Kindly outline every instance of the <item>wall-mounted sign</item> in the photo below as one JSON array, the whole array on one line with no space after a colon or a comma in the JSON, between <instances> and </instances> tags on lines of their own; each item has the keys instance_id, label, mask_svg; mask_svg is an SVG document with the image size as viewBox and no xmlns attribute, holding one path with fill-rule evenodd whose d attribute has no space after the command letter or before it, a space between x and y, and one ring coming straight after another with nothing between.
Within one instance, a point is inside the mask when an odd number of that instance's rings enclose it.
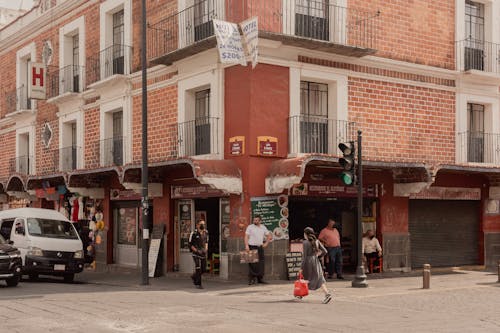
<instances>
[{"instance_id":1,"label":"wall-mounted sign","mask_svg":"<svg viewBox=\"0 0 500 333\"><path fill-rule=\"evenodd\" d=\"M234 156L244 155L245 149L244 144L245 146L245 137L243 136L237 136L229 138L229 151L230 155L236 155Z\"/></svg>"},{"instance_id":2,"label":"wall-mounted sign","mask_svg":"<svg viewBox=\"0 0 500 333\"><path fill-rule=\"evenodd\" d=\"M278 151L278 140L276 137L264 136L258 136L257 139L257 143L258 155L265 156L276 156Z\"/></svg>"},{"instance_id":3,"label":"wall-mounted sign","mask_svg":"<svg viewBox=\"0 0 500 333\"><path fill-rule=\"evenodd\" d=\"M32 99L42 99L40 100L46 99L46 66L42 63L34 63L30 62L28 79L29 79L28 87L29 85L28 93L28 97Z\"/></svg>"},{"instance_id":4,"label":"wall-mounted sign","mask_svg":"<svg viewBox=\"0 0 500 333\"><path fill-rule=\"evenodd\" d=\"M481 200L481 188L470 188L448 187L432 187L423 190L418 193L410 195L410 199L424 199L447 200Z\"/></svg>"},{"instance_id":5,"label":"wall-mounted sign","mask_svg":"<svg viewBox=\"0 0 500 333\"><path fill-rule=\"evenodd\" d=\"M331 184L322 184L300 183L292 186L290 193L295 196L317 196L340 197L357 197L357 186L347 186ZM363 188L363 197L378 197L377 185L365 185Z\"/></svg>"},{"instance_id":6,"label":"wall-mounted sign","mask_svg":"<svg viewBox=\"0 0 500 333\"><path fill-rule=\"evenodd\" d=\"M207 185L195 185L191 186L171 186L171 199L190 198L194 198L202 196L205 197L212 197L223 196L224 192L220 190L212 188Z\"/></svg>"}]
</instances>

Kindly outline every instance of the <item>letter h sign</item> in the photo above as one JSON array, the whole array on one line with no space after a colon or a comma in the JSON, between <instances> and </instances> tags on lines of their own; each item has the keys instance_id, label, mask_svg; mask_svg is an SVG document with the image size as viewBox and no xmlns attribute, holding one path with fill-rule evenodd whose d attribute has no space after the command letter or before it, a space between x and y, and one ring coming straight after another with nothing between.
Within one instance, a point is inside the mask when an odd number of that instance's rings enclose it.
<instances>
[{"instance_id":1,"label":"letter h sign","mask_svg":"<svg viewBox=\"0 0 500 333\"><path fill-rule=\"evenodd\" d=\"M42 63L30 63L29 78L29 84L28 97L32 99L46 99L46 66Z\"/></svg>"}]
</instances>

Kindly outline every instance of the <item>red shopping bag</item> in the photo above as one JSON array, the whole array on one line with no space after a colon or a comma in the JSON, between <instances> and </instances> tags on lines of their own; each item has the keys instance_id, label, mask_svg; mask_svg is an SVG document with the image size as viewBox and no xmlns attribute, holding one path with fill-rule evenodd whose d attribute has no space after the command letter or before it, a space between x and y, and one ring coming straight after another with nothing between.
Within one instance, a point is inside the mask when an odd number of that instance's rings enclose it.
<instances>
[{"instance_id":1,"label":"red shopping bag","mask_svg":"<svg viewBox=\"0 0 500 333\"><path fill-rule=\"evenodd\" d=\"M303 277L302 273L299 273L298 279L295 281L294 286L294 296L298 298L301 298L307 296L309 292L308 287L308 281L303 279Z\"/></svg>"}]
</instances>

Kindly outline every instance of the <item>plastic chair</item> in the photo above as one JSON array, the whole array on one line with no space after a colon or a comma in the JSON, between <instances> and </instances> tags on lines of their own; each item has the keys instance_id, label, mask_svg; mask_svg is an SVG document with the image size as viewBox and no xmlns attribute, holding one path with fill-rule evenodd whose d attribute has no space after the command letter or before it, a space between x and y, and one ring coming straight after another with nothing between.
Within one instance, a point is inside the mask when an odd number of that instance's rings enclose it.
<instances>
[{"instance_id":1,"label":"plastic chair","mask_svg":"<svg viewBox=\"0 0 500 333\"><path fill-rule=\"evenodd\" d=\"M381 257L379 258L369 258L369 262L370 272L373 273L374 271L374 269L378 269L379 274L380 273L382 272L383 262L383 258ZM376 264L376 262L378 259L378 264Z\"/></svg>"},{"instance_id":2,"label":"plastic chair","mask_svg":"<svg viewBox=\"0 0 500 333\"><path fill-rule=\"evenodd\" d=\"M219 273L220 263L220 254L212 253L212 257L210 261L209 259L210 265L210 273ZM208 261L207 264L208 266Z\"/></svg>"}]
</instances>

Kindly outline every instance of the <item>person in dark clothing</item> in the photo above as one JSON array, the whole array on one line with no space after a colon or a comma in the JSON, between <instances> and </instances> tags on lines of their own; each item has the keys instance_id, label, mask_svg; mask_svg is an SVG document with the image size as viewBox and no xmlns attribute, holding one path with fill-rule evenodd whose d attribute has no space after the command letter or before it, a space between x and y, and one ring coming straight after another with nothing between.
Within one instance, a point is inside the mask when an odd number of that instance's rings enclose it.
<instances>
[{"instance_id":1,"label":"person in dark clothing","mask_svg":"<svg viewBox=\"0 0 500 333\"><path fill-rule=\"evenodd\" d=\"M190 234L189 241L189 246L191 251L195 266L195 271L191 277L195 286L199 289L203 289L202 284L201 278L203 273L206 272L207 261L208 239L208 233L206 230L206 225L204 220L198 220L195 231Z\"/></svg>"}]
</instances>

